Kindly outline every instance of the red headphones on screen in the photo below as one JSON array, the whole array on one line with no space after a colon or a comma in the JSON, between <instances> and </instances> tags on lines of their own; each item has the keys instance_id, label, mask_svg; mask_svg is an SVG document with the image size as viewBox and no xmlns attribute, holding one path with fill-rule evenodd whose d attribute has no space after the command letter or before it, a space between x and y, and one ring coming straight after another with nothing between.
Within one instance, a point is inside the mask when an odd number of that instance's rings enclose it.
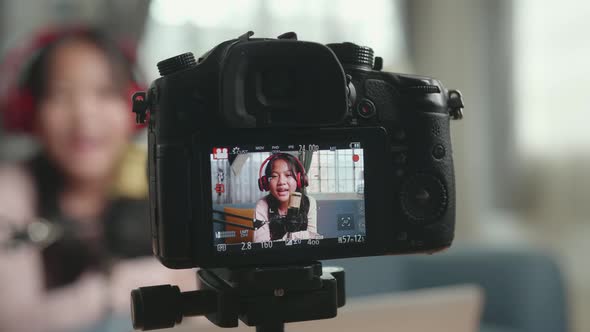
<instances>
[{"instance_id":1,"label":"red headphones on screen","mask_svg":"<svg viewBox=\"0 0 590 332\"><path fill-rule=\"evenodd\" d=\"M300 171L296 172L297 190L308 186L308 179L305 173L305 169L303 165L299 159L289 154L285 153L277 153L271 155L264 160L261 165L259 171L259 175L258 184L260 191L270 191L270 181L267 175L261 175L266 163L270 163L277 159L281 159L294 160L298 166Z\"/></svg>"},{"instance_id":2,"label":"red headphones on screen","mask_svg":"<svg viewBox=\"0 0 590 332\"><path fill-rule=\"evenodd\" d=\"M81 26L73 26L44 30L33 37L30 43L23 47L15 49L7 54L0 65L0 72L9 74L4 76L8 82L0 82L6 84L5 91L0 91L0 115L2 119L2 126L6 131L33 133L33 122L36 104L35 99L30 89L22 84L23 77L31 65L32 59L42 50L63 38L70 36L82 36L92 32L92 28ZM118 49L131 70L135 62L134 46L124 44L117 44ZM142 89L133 74L126 92L129 96L129 108L131 108L131 94ZM135 130L142 128L135 125L135 121L131 121ZM129 111L129 116L134 118L133 112Z\"/></svg>"}]
</instances>

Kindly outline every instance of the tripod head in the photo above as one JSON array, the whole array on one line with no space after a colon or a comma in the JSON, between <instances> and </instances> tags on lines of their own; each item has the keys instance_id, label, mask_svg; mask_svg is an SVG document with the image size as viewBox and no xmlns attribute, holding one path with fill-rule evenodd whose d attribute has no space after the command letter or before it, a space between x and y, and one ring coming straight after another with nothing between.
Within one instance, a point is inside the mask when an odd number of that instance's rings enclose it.
<instances>
[{"instance_id":1,"label":"tripod head","mask_svg":"<svg viewBox=\"0 0 590 332\"><path fill-rule=\"evenodd\" d=\"M176 286L166 285L142 287L131 292L132 316L134 329L148 330L172 327L181 322L183 317L205 315L211 322L220 327L238 327L238 318L249 326L256 326L258 331L283 331L284 323L331 318L337 316L337 308L345 305L344 274L343 269L330 267L322 268L320 261L297 265L260 267L230 269L226 268L206 269L198 270L197 275L203 286L202 290L183 292Z\"/></svg>"}]
</instances>

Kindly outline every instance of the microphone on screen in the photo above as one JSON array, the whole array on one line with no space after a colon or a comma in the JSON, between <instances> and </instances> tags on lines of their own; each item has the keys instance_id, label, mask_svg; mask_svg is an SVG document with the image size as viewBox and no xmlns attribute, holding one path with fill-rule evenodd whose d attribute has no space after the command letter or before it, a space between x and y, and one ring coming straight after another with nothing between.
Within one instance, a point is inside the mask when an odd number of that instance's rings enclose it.
<instances>
[{"instance_id":1,"label":"microphone on screen","mask_svg":"<svg viewBox=\"0 0 590 332\"><path fill-rule=\"evenodd\" d=\"M301 193L297 192L292 192L290 195L288 208L287 217L290 220L299 216L301 203L302 195Z\"/></svg>"}]
</instances>

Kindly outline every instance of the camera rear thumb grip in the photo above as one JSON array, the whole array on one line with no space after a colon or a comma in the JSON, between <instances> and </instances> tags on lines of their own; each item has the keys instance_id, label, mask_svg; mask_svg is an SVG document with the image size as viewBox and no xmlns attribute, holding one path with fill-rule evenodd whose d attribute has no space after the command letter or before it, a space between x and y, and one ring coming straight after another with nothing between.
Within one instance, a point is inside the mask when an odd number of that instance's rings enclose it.
<instances>
[{"instance_id":1,"label":"camera rear thumb grip","mask_svg":"<svg viewBox=\"0 0 590 332\"><path fill-rule=\"evenodd\" d=\"M215 292L204 290L181 292L178 286L168 285L160 285L156 286L142 287L131 291L131 313L133 328L142 331L166 328L170 328L181 322L184 316L195 316L204 315L215 312L217 308L217 298Z\"/></svg>"}]
</instances>

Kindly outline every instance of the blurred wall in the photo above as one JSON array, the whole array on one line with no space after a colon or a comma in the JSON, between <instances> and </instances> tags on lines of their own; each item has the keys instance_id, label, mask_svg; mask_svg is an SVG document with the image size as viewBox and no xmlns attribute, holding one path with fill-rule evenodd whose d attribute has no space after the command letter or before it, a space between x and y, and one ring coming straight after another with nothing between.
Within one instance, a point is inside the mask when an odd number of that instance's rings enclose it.
<instances>
[{"instance_id":1,"label":"blurred wall","mask_svg":"<svg viewBox=\"0 0 590 332\"><path fill-rule=\"evenodd\" d=\"M142 36L150 2L149 0L127 0L123 1L111 0L96 1L92 0L22 0L16 1L0 0L0 60L11 48L20 47L27 42L33 33L48 26L64 24L85 24L99 27L119 40L123 40L136 45ZM8 135L2 132L0 125L0 160L19 160L27 157L35 148L35 142L28 137L21 135ZM0 80L0 95L4 90L5 80Z\"/></svg>"},{"instance_id":2,"label":"blurred wall","mask_svg":"<svg viewBox=\"0 0 590 332\"><path fill-rule=\"evenodd\" d=\"M460 121L453 121L451 125L457 187L457 233L468 240L479 231L479 224L493 215L497 209L511 207L513 203L515 172L513 142L512 102L511 11L511 1L460 0L438 1L430 0L406 1L408 16L407 20L410 45L410 58L416 73L435 77L442 80L446 87L459 89L463 94L465 105L465 118Z\"/></svg>"},{"instance_id":3,"label":"blurred wall","mask_svg":"<svg viewBox=\"0 0 590 332\"><path fill-rule=\"evenodd\" d=\"M466 105L464 121L452 122L453 143L457 184L457 244L468 242L506 246L531 246L555 256L567 282L569 312L574 331L590 331L590 317L586 314L590 309L590 268L587 263L590 243L587 239L590 234L590 135L587 129L587 119L590 114L585 98L590 72L587 60L590 56L590 45L587 41L589 6L586 2L570 0L540 4L529 0L508 1L458 0L438 1L414 0L407 1L410 49L415 72L438 77L450 88L459 88L463 93Z\"/></svg>"},{"instance_id":4,"label":"blurred wall","mask_svg":"<svg viewBox=\"0 0 590 332\"><path fill-rule=\"evenodd\" d=\"M0 16L1 27L0 32L0 51L19 43L31 33L42 27L55 24L84 23L97 25L114 34L134 40L140 40L149 7L150 0L128 0L124 1L108 0L99 1L89 0L47 0L43 1L33 0L26 0L12 1L2 0L0 4L2 9Z\"/></svg>"}]
</instances>

